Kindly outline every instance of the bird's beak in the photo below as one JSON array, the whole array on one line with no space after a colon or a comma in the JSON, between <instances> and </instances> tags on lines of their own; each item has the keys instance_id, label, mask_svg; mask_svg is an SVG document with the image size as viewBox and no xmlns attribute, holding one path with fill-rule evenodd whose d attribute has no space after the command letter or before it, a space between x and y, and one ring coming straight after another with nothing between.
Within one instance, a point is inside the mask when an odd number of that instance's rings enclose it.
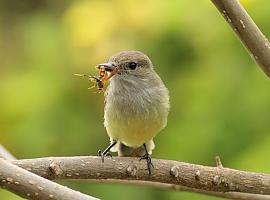
<instances>
[{"instance_id":1,"label":"bird's beak","mask_svg":"<svg viewBox=\"0 0 270 200\"><path fill-rule=\"evenodd\" d=\"M99 67L104 67L106 71L112 72L115 71L116 67L116 65L110 62L106 63L100 64L96 67L99 69L101 68Z\"/></svg>"},{"instance_id":2,"label":"bird's beak","mask_svg":"<svg viewBox=\"0 0 270 200\"><path fill-rule=\"evenodd\" d=\"M109 74L103 78L103 81L104 83L111 79L114 75L119 74L120 74L117 67L114 63L109 62L107 63L100 64L97 66L97 70L98 68L100 71L101 67L104 67L105 69L105 71L109 72Z\"/></svg>"}]
</instances>

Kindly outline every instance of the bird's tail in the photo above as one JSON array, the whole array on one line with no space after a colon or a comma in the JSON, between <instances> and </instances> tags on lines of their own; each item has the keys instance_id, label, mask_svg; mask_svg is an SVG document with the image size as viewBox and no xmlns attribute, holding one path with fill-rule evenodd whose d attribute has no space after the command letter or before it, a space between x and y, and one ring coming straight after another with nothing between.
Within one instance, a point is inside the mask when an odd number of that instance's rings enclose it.
<instances>
[{"instance_id":1,"label":"bird's tail","mask_svg":"<svg viewBox=\"0 0 270 200\"><path fill-rule=\"evenodd\" d=\"M140 157L145 155L145 151L143 146L136 148L129 147L120 142L116 142L118 143L110 150L113 152L118 152L118 156L127 157ZM146 143L146 147L149 154L152 154L152 150L155 148L155 144L154 144L153 140L150 140L150 141Z\"/></svg>"}]
</instances>

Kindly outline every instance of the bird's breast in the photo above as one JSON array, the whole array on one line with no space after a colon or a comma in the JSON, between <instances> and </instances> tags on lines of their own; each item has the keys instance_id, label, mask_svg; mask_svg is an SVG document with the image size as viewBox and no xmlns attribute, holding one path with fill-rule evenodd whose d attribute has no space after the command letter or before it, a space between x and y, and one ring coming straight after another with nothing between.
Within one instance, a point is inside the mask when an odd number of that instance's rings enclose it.
<instances>
[{"instance_id":1,"label":"bird's breast","mask_svg":"<svg viewBox=\"0 0 270 200\"><path fill-rule=\"evenodd\" d=\"M107 92L104 116L105 120L104 122L108 135L113 139L118 140L128 146L137 147L150 140L163 128L164 128L167 122L167 118L169 107L167 90L164 85L160 86L153 86L145 84L135 84L131 82L128 82L123 85L123 83L117 84L112 83L108 88Z\"/></svg>"}]
</instances>

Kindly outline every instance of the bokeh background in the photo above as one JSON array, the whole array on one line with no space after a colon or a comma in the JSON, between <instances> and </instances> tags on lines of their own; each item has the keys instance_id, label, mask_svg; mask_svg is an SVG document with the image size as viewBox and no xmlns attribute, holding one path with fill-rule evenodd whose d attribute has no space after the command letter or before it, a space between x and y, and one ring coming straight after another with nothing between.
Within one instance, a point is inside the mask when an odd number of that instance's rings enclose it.
<instances>
[{"instance_id":1,"label":"bokeh background","mask_svg":"<svg viewBox=\"0 0 270 200\"><path fill-rule=\"evenodd\" d=\"M153 154L154 158L170 159L206 165L214 165L214 155L220 155L225 166L243 170L270 173L270 128L269 124L270 114L270 86L265 74L257 67L223 19L209 0L173 0L169 1L157 0L116 0L112 1L100 0L60 0L56 1L50 0L0 0L0 143L6 147L18 158L30 158L52 156L96 155L98 150L105 148L109 141L103 126L103 94L96 94L86 89L92 84L88 80L73 76L74 73L96 74L94 66L107 60L110 55L123 50L142 50L152 59L156 69L170 90L171 102L171 110L167 128L155 138L156 148ZM181 192L163 191L148 188L103 184L75 183L63 182L68 186L103 199L135 200L140 199L166 199L170 200L183 199L216 199L218 198ZM270 0L242 0L244 6L268 38L270 37ZM17 200L21 198L0 189L0 200Z\"/></svg>"}]
</instances>

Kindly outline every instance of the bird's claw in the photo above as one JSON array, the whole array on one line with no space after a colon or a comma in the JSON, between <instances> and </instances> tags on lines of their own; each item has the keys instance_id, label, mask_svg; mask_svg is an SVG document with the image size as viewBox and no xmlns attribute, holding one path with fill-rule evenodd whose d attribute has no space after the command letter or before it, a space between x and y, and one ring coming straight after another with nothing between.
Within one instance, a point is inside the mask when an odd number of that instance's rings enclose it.
<instances>
[{"instance_id":1,"label":"bird's claw","mask_svg":"<svg viewBox=\"0 0 270 200\"><path fill-rule=\"evenodd\" d=\"M140 161L144 159L145 159L147 163L147 167L149 175L150 177L151 173L151 167L154 168L154 164L153 166L150 155L147 153L138 160Z\"/></svg>"},{"instance_id":2,"label":"bird's claw","mask_svg":"<svg viewBox=\"0 0 270 200\"><path fill-rule=\"evenodd\" d=\"M98 152L98 156L100 156L102 160L103 163L105 158L106 157L110 156L108 157L113 158L112 155L108 152L106 152L106 153L100 150Z\"/></svg>"}]
</instances>

